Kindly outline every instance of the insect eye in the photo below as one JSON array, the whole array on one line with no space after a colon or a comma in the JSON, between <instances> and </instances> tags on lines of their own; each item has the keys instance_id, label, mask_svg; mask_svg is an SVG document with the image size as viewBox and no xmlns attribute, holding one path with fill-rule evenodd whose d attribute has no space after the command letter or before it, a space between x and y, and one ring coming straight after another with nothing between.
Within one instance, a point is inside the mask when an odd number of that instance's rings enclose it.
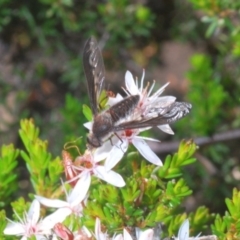
<instances>
[{"instance_id":1,"label":"insect eye","mask_svg":"<svg viewBox=\"0 0 240 240\"><path fill-rule=\"evenodd\" d=\"M89 135L87 138L87 141L88 145L96 148L100 147L102 144L100 140L93 135Z\"/></svg>"}]
</instances>

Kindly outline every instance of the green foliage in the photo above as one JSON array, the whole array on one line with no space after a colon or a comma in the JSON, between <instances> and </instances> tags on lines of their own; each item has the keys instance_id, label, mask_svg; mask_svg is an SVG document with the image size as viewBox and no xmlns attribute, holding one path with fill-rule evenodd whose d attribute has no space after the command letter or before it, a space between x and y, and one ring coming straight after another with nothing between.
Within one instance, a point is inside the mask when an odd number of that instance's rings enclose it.
<instances>
[{"instance_id":1,"label":"green foliage","mask_svg":"<svg viewBox=\"0 0 240 240\"><path fill-rule=\"evenodd\" d=\"M34 4L22 2L16 3L12 0L7 0L0 3L0 32L4 32L9 29L22 25L24 28L21 32L18 39L19 43L23 46L28 46L32 41L37 40L39 44L43 46L46 45L49 37L56 40L54 43L57 46L62 46L61 39L61 33L65 32L66 34L78 32L82 32L85 36L94 35L104 32L108 35L111 33L111 37L110 45L121 42L127 45L133 44L132 38L136 36L149 36L150 30L153 26L154 16L147 7L142 5L132 4L128 1L113 0L109 0L105 3L87 2L76 3L71 0L55 1L49 0L39 0L34 2ZM97 21L98 23L98 27L92 28ZM134 29L131 25L135 25Z\"/></svg>"},{"instance_id":2,"label":"green foliage","mask_svg":"<svg viewBox=\"0 0 240 240\"><path fill-rule=\"evenodd\" d=\"M189 214L190 219L192 219L192 223L191 225L194 230L194 233L190 235L195 235L202 231L206 229L208 229L209 223L214 219L215 215L209 213L209 209L204 206L199 206L196 211Z\"/></svg>"},{"instance_id":3,"label":"green foliage","mask_svg":"<svg viewBox=\"0 0 240 240\"><path fill-rule=\"evenodd\" d=\"M70 90L75 90L76 88L80 90L80 94L82 94L84 92L83 88L79 87L79 81L81 87L83 83L85 79L85 78L83 70L82 66L82 59L75 53L71 53L66 49L64 49L68 55L68 60L65 64L65 71L61 74L60 78L61 82L68 84L68 86ZM85 99L84 98L84 96L81 96L81 100ZM79 91L77 91L78 95L79 97ZM84 95L86 96L87 94Z\"/></svg>"},{"instance_id":4,"label":"green foliage","mask_svg":"<svg viewBox=\"0 0 240 240\"><path fill-rule=\"evenodd\" d=\"M168 34L166 30L173 28L156 8L156 15L146 6L128 1L110 0L103 3L95 1L75 2L71 0L40 0L27 3L23 1L3 0L0 4L0 33L4 40L13 39L6 43L14 49L12 55L13 62L23 62L31 45L44 46L43 52L54 55L56 47L63 53L68 62L61 63L59 79L78 96L66 95L65 107L61 111L64 121L60 123L62 132L54 136L50 143L58 148L57 140L70 141L80 136L85 136L85 131L82 125L86 120L83 115L90 121L93 113L85 106L84 91L80 93L82 102L80 104L77 87L83 75L81 59L79 57L79 48L72 46L80 44L89 35L98 35L101 43L111 50L105 54L112 61L116 47L122 51L136 43L143 44L142 38L154 39L161 43L162 36L158 37L160 27L154 28L156 18L161 14L161 24L166 24L163 39ZM176 20L178 15L191 16L185 23L178 21L175 27L180 29L177 38L194 41L195 46L200 46L208 53L194 56L191 61L192 67L188 74L191 84L187 98L193 105L190 121L179 130L185 133L191 131L197 136L213 134L221 130L240 126L239 115L239 59L240 53L239 2L232 0L223 1L189 0L196 11L180 12L176 7ZM180 204L195 191L190 188L183 171L186 166L196 161L192 156L197 146L191 142L181 142L178 152L166 157L163 167L155 169L142 160L138 153L130 152L116 168L126 179L126 188L117 189L104 183L97 179L92 179L93 184L90 191L90 199L85 210L85 217L78 222L94 229L95 217L100 217L103 227L109 226L109 232L121 231L124 226L154 227L157 221L166 223L168 237L174 235L187 215ZM29 172L33 189L29 195L31 199L35 193L47 197L57 197L62 196L59 179L63 170L60 158L55 158L47 151L48 143L39 139L39 130L34 126L32 121L24 120L21 124L20 135L26 149L20 151ZM240 195L235 188L232 199L225 200L228 210L224 216L210 214L206 207L200 207L188 215L191 223L191 235L204 231L215 216L215 221L212 230L221 239L240 239L239 207ZM211 191L207 187L197 184L196 189L203 187L206 194L220 202L219 192L224 192L225 196L232 188L223 184L222 176L229 181L238 184L232 173L236 168L237 156L231 156L235 149L222 144L205 148L204 157L209 158L221 177L221 186ZM10 145L1 147L0 164L0 207L6 207L17 190L19 150ZM30 80L48 77L48 68L41 61L34 66L31 66L35 71ZM24 83L28 74L23 69L29 66L15 66L13 70L21 80L21 90L26 99L30 91L25 90ZM20 217L28 209L29 203L21 198L11 204ZM208 180L207 171L202 169L202 181L194 177L199 176L199 170L191 178L191 184L208 181L215 184L216 178ZM14 89L3 82L1 86L1 102L5 102L5 97ZM2 232L6 225L5 212L0 211L0 239L4 239ZM143 51L146 57L152 50L152 42ZM75 143L71 145L82 150L85 138L78 147ZM107 100L103 98L100 108L104 109ZM4 75L1 71L1 81ZM45 126L45 119L41 117ZM21 107L26 105L20 102Z\"/></svg>"},{"instance_id":5,"label":"green foliage","mask_svg":"<svg viewBox=\"0 0 240 240\"><path fill-rule=\"evenodd\" d=\"M192 193L183 178L179 178L182 174L182 168L187 165L192 164L195 160L192 156L196 150L196 145L191 141L182 141L177 152L172 156L167 156L163 166L157 168L153 165L147 164L145 160L140 160L139 154L132 152L128 154L119 166L121 170L121 175L128 176L126 179L126 186L122 188L117 188L93 178L88 201L81 219L81 224L86 226L90 229L94 229L95 217L101 218L101 223L108 229L109 234L120 232L125 227L137 226L142 229L151 227L155 227L157 222L161 222L165 223L168 229L163 236L170 236L174 234L187 216L182 209L181 204L184 199ZM62 170L61 164L58 158L52 160L51 154L47 152L47 142L38 138L39 133L39 129L35 127L32 120L22 120L19 133L26 149L26 152L22 150L21 154L26 162L34 188L34 194L43 195L51 198L61 197L62 193L56 186L59 181L60 174ZM203 230L213 218L209 213L208 209L204 207L200 207L194 212L189 214L188 218L191 220L191 226L195 234ZM30 204L21 198L11 204L15 212L14 219L19 220L15 215L23 216ZM234 219L238 218L237 211L239 203L239 193L235 192L235 196L232 202L226 199L226 202ZM10 156L15 156L16 150L10 146ZM215 222L220 222L221 228L224 229L221 224L221 219L218 215ZM5 213L1 212L0 219L5 217ZM5 226L4 222L1 227L3 230ZM71 226L78 227L78 223ZM33 192L29 195L33 198ZM45 210L42 214L46 214Z\"/></svg>"},{"instance_id":6,"label":"green foliage","mask_svg":"<svg viewBox=\"0 0 240 240\"><path fill-rule=\"evenodd\" d=\"M211 63L210 58L205 55L198 54L193 56L191 60L192 68L188 73L187 76L190 81L191 90L188 94L188 98L193 106L192 113L194 117L191 120L191 127L196 134L202 135L206 135L215 132L221 123L220 120L223 113L222 110L223 105L226 99L227 95L223 88L221 84L221 80L217 75L214 70Z\"/></svg>"},{"instance_id":7,"label":"green foliage","mask_svg":"<svg viewBox=\"0 0 240 240\"><path fill-rule=\"evenodd\" d=\"M107 33L111 33L110 41L109 45L113 45L115 42L120 41L124 42L127 46L135 44L133 43L134 36L142 36L146 37L149 36L150 30L153 26L154 16L147 7L142 5L138 5L130 4L128 0L111 0L103 4L99 4L98 9L100 14L100 18L103 22L106 27L105 30ZM128 31L131 29L133 31ZM134 25L134 28L131 26ZM121 21L118 20L121 19Z\"/></svg>"},{"instance_id":8,"label":"green foliage","mask_svg":"<svg viewBox=\"0 0 240 240\"><path fill-rule=\"evenodd\" d=\"M202 21L208 25L208 29L206 31L206 37L213 37L218 41L215 41L219 50L224 54L231 54L238 57L240 56L240 47L239 42L240 30L239 26L238 21L234 21L240 16L238 11L240 5L238 1L231 0L223 1L220 0L211 2L207 0L200 0L202 1L194 0L189 0L197 10L201 10L204 14Z\"/></svg>"},{"instance_id":9,"label":"green foliage","mask_svg":"<svg viewBox=\"0 0 240 240\"><path fill-rule=\"evenodd\" d=\"M17 200L11 203L12 206L14 210L14 220L19 221L18 215L19 216L22 218L22 216L24 216L27 211L28 213L28 208L29 210L30 203L25 201L22 197Z\"/></svg>"},{"instance_id":10,"label":"green foliage","mask_svg":"<svg viewBox=\"0 0 240 240\"><path fill-rule=\"evenodd\" d=\"M187 74L190 84L186 98L193 106L191 113L191 118L188 125L181 122L177 125L181 127L179 131L186 132L191 131L196 138L201 141L201 137L204 136L211 138L219 133L224 135L224 131L235 128L239 128L239 97L240 93L239 80L239 33L239 2L230 0L225 1L189 0L190 4L188 6L191 11L185 11L184 20L179 23L181 35L187 41L192 41L199 51L205 54L195 54L191 59L191 69ZM231 195L232 186L238 186L238 179L233 176L232 171L238 167L238 154L235 153L234 146L239 146L236 141L213 143L210 139L210 144L200 146L198 155L201 160L198 167L190 168L194 171L189 173L189 184L194 192L199 191L206 196L204 202L210 206L223 212L225 208L222 203L221 198ZM210 163L216 171L214 174L207 171L206 162ZM205 182L206 185L199 188L199 182ZM216 197L217 200L212 203L212 197ZM218 176L224 176L223 180ZM183 34L187 32L192 32L189 34ZM186 29L181 29L182 25ZM211 186L214 181L214 187Z\"/></svg>"},{"instance_id":11,"label":"green foliage","mask_svg":"<svg viewBox=\"0 0 240 240\"><path fill-rule=\"evenodd\" d=\"M206 32L206 37L209 37L213 35L215 31L218 31L216 30L224 25L224 20L217 17L216 16L210 17L205 16L203 19L203 23L204 22L209 24L209 26Z\"/></svg>"},{"instance_id":12,"label":"green foliage","mask_svg":"<svg viewBox=\"0 0 240 240\"><path fill-rule=\"evenodd\" d=\"M106 108L107 106L108 108L107 104L108 98L107 92L104 90L103 90L100 95L98 101L100 111ZM83 105L83 114L88 121L92 121L93 119L93 114L91 108L87 105Z\"/></svg>"},{"instance_id":13,"label":"green foliage","mask_svg":"<svg viewBox=\"0 0 240 240\"><path fill-rule=\"evenodd\" d=\"M96 182L92 184L88 203L84 211L83 224L91 228L94 226L96 217L100 217L102 225L105 225L110 233L115 233L117 228L121 233L123 226L137 226L141 228L154 227L157 222L165 222L169 227L169 233L176 232L176 226L180 225L186 216L176 218L176 215L181 209L180 205L184 198L191 195L192 191L188 187L183 178L175 179L182 175L182 167L190 164L196 161L192 157L196 149L195 143L183 141L180 145L178 152L173 157L168 156L163 166L155 170L153 165L147 165L145 160L140 161L135 153L129 153L123 162L125 166L122 170L121 174L125 176L130 175L126 180L126 186L123 188L116 188L107 184ZM209 219L208 214L205 209L201 209L194 215L195 221L202 218L203 213L206 213L205 224Z\"/></svg>"},{"instance_id":14,"label":"green foliage","mask_svg":"<svg viewBox=\"0 0 240 240\"><path fill-rule=\"evenodd\" d=\"M91 107L86 106L88 105L83 105L83 113L85 117L88 121L92 121L93 117L92 119L93 114L92 116L92 112L90 108Z\"/></svg>"},{"instance_id":15,"label":"green foliage","mask_svg":"<svg viewBox=\"0 0 240 240\"><path fill-rule=\"evenodd\" d=\"M182 141L180 144L179 149L177 154L176 152L172 158L169 154L165 160L163 167L159 168L158 173L159 177L169 179L177 177L179 177L182 175L181 168L179 167L190 164L194 162L195 162L195 158L192 158L193 153L196 151L197 146L191 141Z\"/></svg>"},{"instance_id":16,"label":"green foliage","mask_svg":"<svg viewBox=\"0 0 240 240\"><path fill-rule=\"evenodd\" d=\"M0 176L0 190L1 188L0 195L0 207L6 207L8 204L10 200L11 195L16 191L17 187L17 176L16 172L17 162L17 158L19 154L19 150L15 149L13 145L11 144L9 145L4 145L1 147L0 158L1 173Z\"/></svg>"},{"instance_id":17,"label":"green foliage","mask_svg":"<svg viewBox=\"0 0 240 240\"><path fill-rule=\"evenodd\" d=\"M65 142L70 141L77 137L82 137L86 132L83 127L82 128L83 123L87 122L82 113L82 112L85 108L85 105L80 104L78 99L69 94L67 94L65 100L65 106L61 109L61 113L64 119L64 120L61 124L61 128L64 134Z\"/></svg>"},{"instance_id":18,"label":"green foliage","mask_svg":"<svg viewBox=\"0 0 240 240\"><path fill-rule=\"evenodd\" d=\"M217 237L218 235L220 240L226 239L233 240L237 239L236 240L240 238L240 220L239 222L240 216L240 192L236 189L237 188L233 189L233 194L232 199L226 199L226 203L228 210L222 218L218 213L215 220L214 225L211 226L213 233L217 235Z\"/></svg>"},{"instance_id":19,"label":"green foliage","mask_svg":"<svg viewBox=\"0 0 240 240\"><path fill-rule=\"evenodd\" d=\"M51 154L47 150L47 142L42 140L38 138L39 133L39 129L35 127L32 120L22 120L20 124L21 124L21 128L19 131L20 136L24 144L26 151L21 150L21 157L26 161L27 168L30 173L31 178L31 182L35 191L36 195L43 195L48 197L52 196L53 190L55 190L59 181L60 176L63 171L63 167L59 158L52 159Z\"/></svg>"},{"instance_id":20,"label":"green foliage","mask_svg":"<svg viewBox=\"0 0 240 240\"><path fill-rule=\"evenodd\" d=\"M6 239L4 237L3 230L5 229L6 225L7 224L5 218L6 220L6 215L4 210L1 210L0 213L0 238L2 239Z\"/></svg>"}]
</instances>

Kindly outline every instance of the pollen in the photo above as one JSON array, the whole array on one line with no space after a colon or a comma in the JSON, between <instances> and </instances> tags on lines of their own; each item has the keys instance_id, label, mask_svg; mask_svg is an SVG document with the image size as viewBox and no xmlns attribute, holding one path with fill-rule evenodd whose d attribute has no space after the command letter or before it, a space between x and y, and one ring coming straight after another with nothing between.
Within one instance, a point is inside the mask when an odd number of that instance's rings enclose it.
<instances>
[{"instance_id":1,"label":"pollen","mask_svg":"<svg viewBox=\"0 0 240 240\"><path fill-rule=\"evenodd\" d=\"M92 162L91 162L87 160L83 162L85 163L83 164L85 168L86 168L90 169L93 168Z\"/></svg>"}]
</instances>

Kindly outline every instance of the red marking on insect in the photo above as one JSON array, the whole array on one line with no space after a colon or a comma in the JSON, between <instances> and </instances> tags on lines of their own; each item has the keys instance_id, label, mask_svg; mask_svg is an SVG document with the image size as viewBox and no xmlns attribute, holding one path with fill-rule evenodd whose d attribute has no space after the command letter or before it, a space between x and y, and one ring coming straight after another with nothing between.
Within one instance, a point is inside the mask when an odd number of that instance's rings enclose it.
<instances>
[{"instance_id":1,"label":"red marking on insect","mask_svg":"<svg viewBox=\"0 0 240 240\"><path fill-rule=\"evenodd\" d=\"M126 138L127 137L131 137L133 133L134 132L130 129L128 129L124 131L125 133Z\"/></svg>"}]
</instances>

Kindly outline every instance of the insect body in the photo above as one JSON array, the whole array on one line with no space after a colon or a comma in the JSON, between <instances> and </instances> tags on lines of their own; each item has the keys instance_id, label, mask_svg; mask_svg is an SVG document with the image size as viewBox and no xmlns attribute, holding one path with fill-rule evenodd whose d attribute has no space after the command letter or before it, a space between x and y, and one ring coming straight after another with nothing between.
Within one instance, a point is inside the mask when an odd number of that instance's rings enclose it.
<instances>
[{"instance_id":1,"label":"insect body","mask_svg":"<svg viewBox=\"0 0 240 240\"><path fill-rule=\"evenodd\" d=\"M92 133L90 133L87 140L89 145L95 147L100 147L102 144L102 138L104 138L109 134L116 131L114 131L115 127L115 123L116 123L123 118L124 118L131 113L138 103L140 98L139 95L134 95L126 98L114 105L106 111L100 114L94 116L94 119L92 129Z\"/></svg>"},{"instance_id":2,"label":"insect body","mask_svg":"<svg viewBox=\"0 0 240 240\"><path fill-rule=\"evenodd\" d=\"M159 103L150 105L146 114L136 114L137 118L134 118L135 110L140 109L141 111L141 97L140 93L135 95L130 95L103 112L99 112L98 105L99 97L104 86L105 74L105 70L101 52L95 39L92 36L85 44L83 55L83 62L85 74L86 76L91 108L94 116L93 121L92 129L87 139L89 148L96 148L102 146L104 139L110 135L119 131L122 131L130 129L138 129L167 124L174 122L188 114L191 108L191 104L183 102L171 102L167 104ZM128 116L132 116L131 120L119 122Z\"/></svg>"},{"instance_id":3,"label":"insect body","mask_svg":"<svg viewBox=\"0 0 240 240\"><path fill-rule=\"evenodd\" d=\"M86 43L84 48L83 61L85 74L87 79L88 87L88 92L91 104L91 108L94 115L94 118L92 127L92 131L89 135L87 139L90 148L93 147L100 147L102 144L102 139L114 132L114 126L120 119L124 118L134 110L139 101L140 97L139 95L133 95L125 98L107 110L101 113L98 113L98 99L101 93L102 88L104 84L104 80L105 76L104 74L105 70L103 62L101 53L99 49L96 41L94 38L90 38Z\"/></svg>"}]
</instances>

